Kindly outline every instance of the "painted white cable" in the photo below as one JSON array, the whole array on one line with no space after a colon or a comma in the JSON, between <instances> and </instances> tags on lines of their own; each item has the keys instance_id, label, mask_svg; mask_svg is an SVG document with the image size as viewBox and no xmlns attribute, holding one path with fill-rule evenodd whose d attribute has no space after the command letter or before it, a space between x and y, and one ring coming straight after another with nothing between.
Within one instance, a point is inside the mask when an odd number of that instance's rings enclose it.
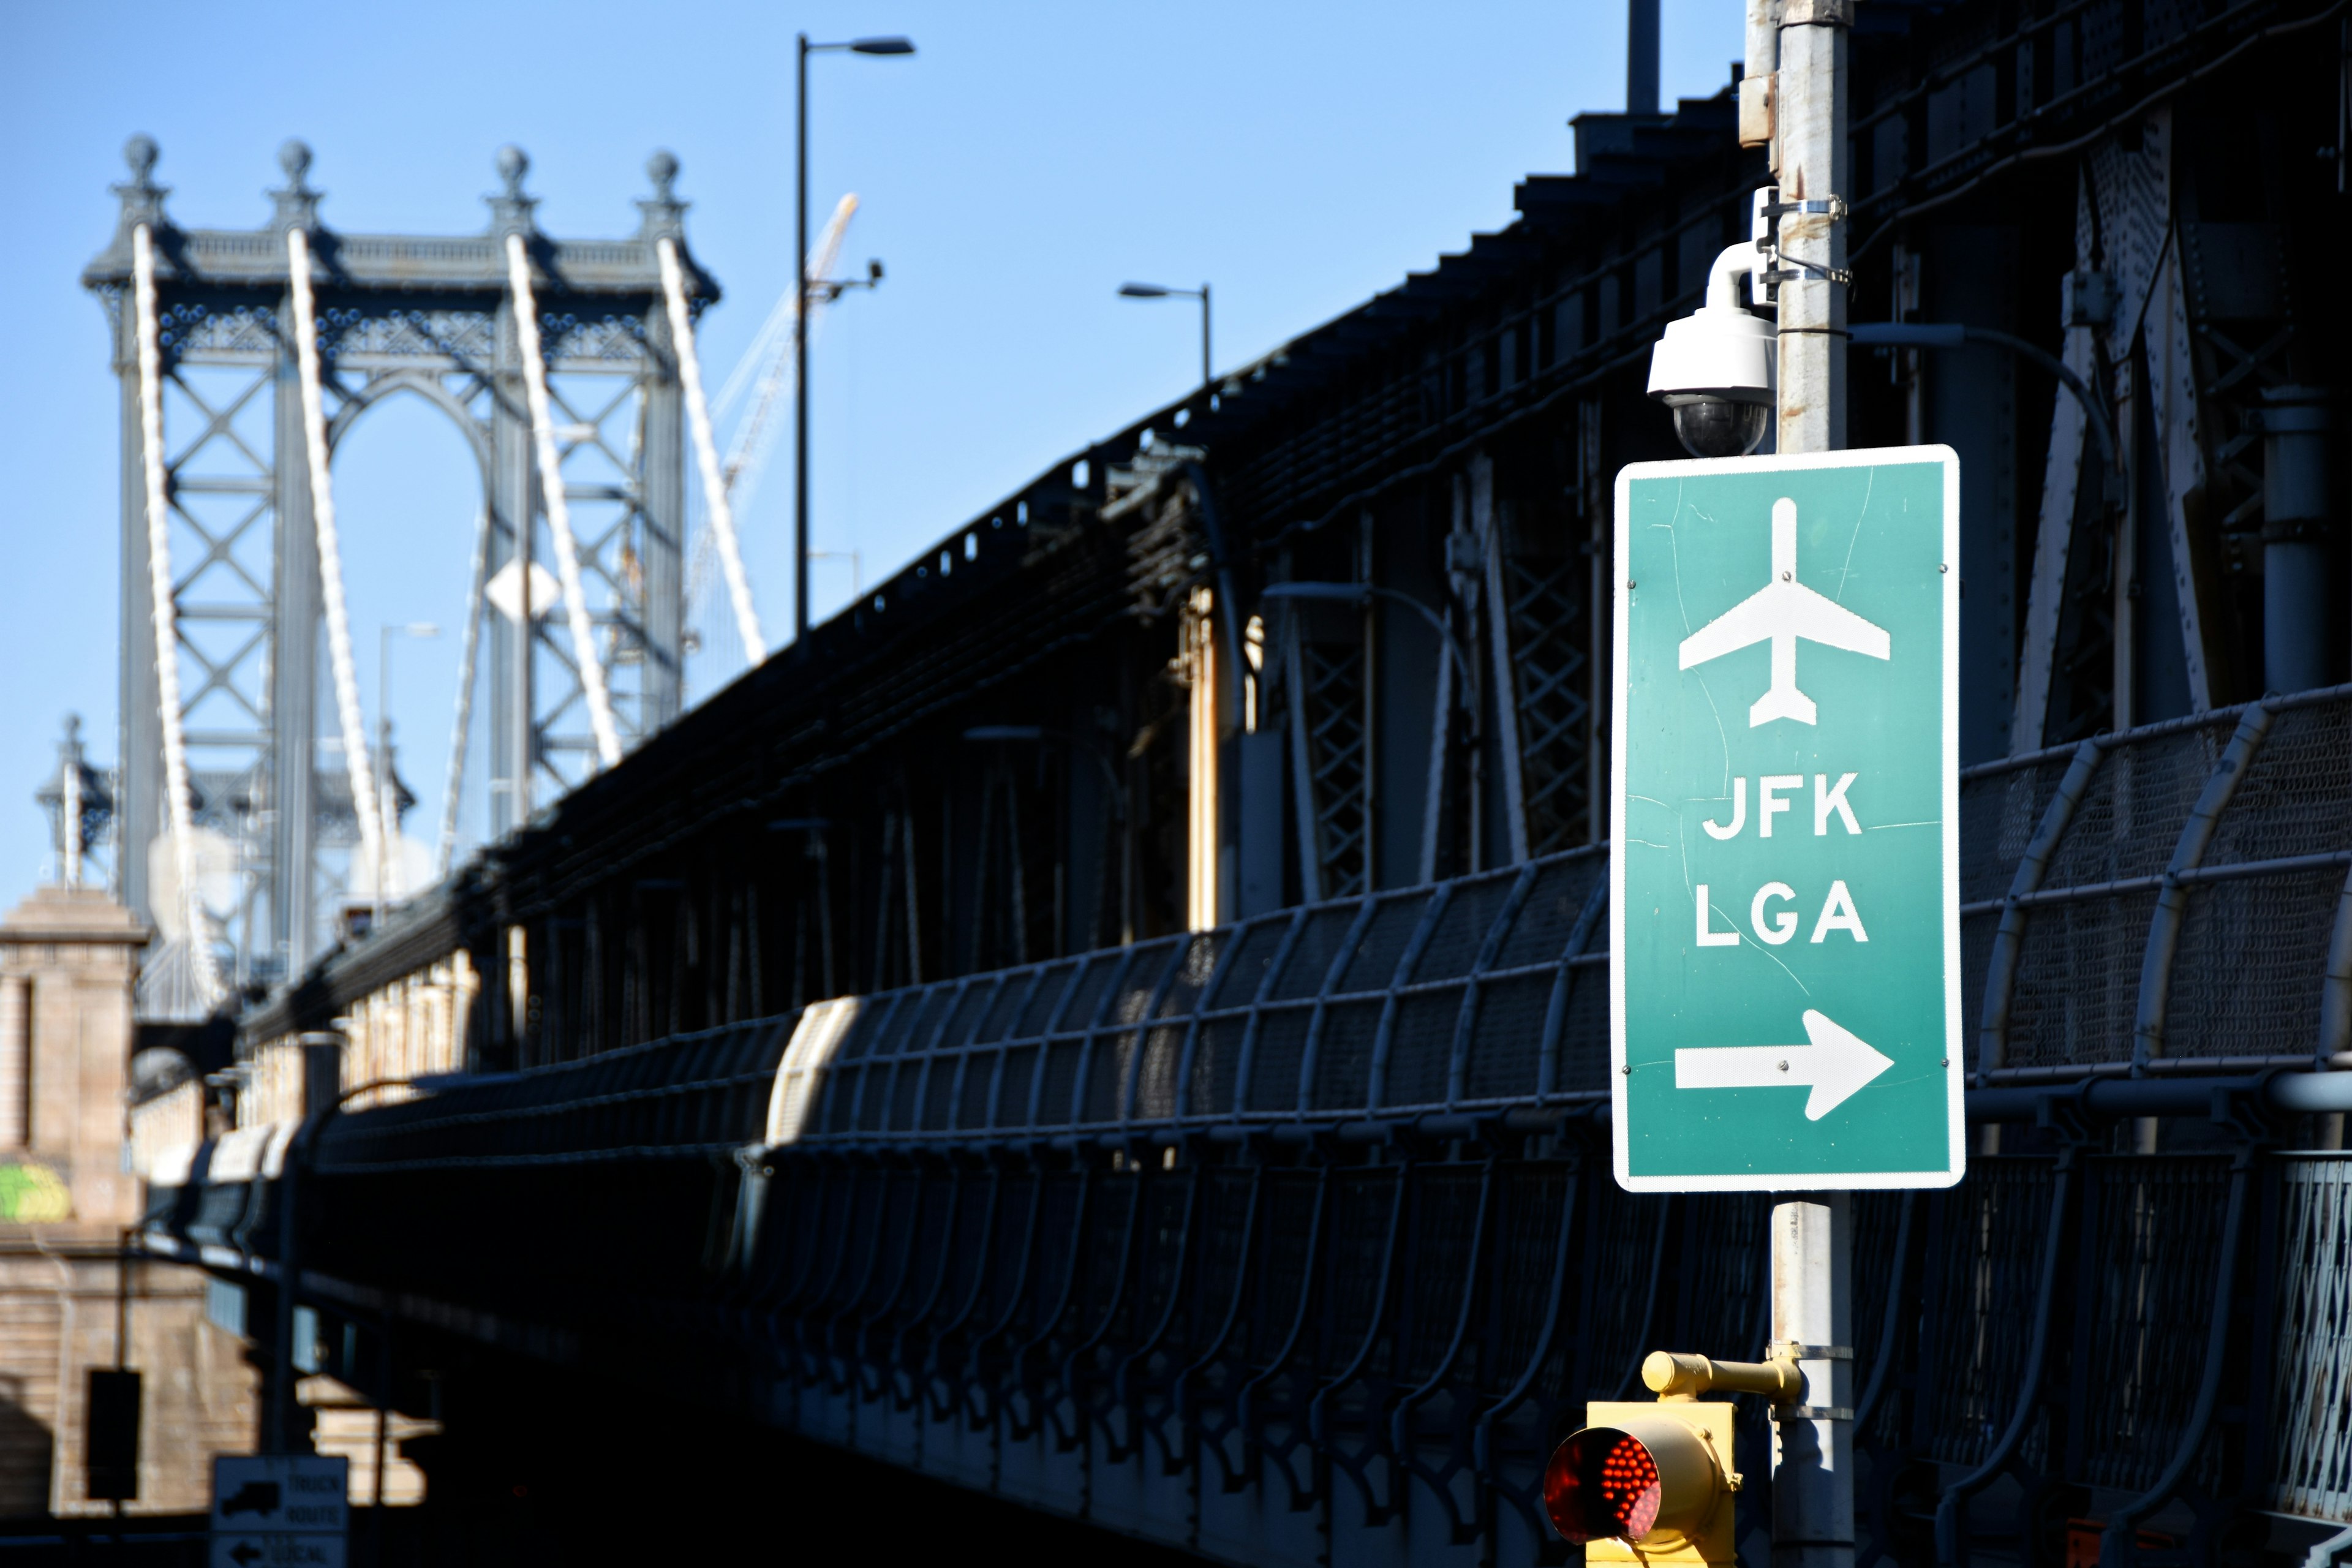
<instances>
[{"instance_id":1,"label":"painted white cable","mask_svg":"<svg viewBox=\"0 0 2352 1568\"><path fill-rule=\"evenodd\" d=\"M567 618L600 761L607 768L618 763L621 752L603 668L594 645L593 626L583 589L577 550L571 524L552 425L542 344L527 255L521 234L509 232L505 242L544 510L553 536L560 578L565 598ZM530 633L527 620L520 632L527 639Z\"/></svg>"},{"instance_id":2,"label":"painted white cable","mask_svg":"<svg viewBox=\"0 0 2352 1568\"><path fill-rule=\"evenodd\" d=\"M133 230L134 279L142 469L152 626L165 774L166 803L191 969L201 1003L208 1007L220 996L221 985L195 874L190 784L181 710L174 588L170 559L162 409L160 338L151 227L142 223Z\"/></svg>"},{"instance_id":3,"label":"painted white cable","mask_svg":"<svg viewBox=\"0 0 2352 1568\"><path fill-rule=\"evenodd\" d=\"M749 410L739 424L720 468L719 490L726 494L730 518L748 509L782 426L774 416L793 365L792 349L793 289L787 289L711 407L713 415L728 406L756 375L757 387ZM859 207L857 196L845 194L808 253L805 275L814 279L828 277L836 263L847 225ZM703 626L702 597L714 549L714 530L707 526L694 530L685 595L692 627ZM809 329L814 335L826 310L822 297L810 302Z\"/></svg>"},{"instance_id":4,"label":"painted white cable","mask_svg":"<svg viewBox=\"0 0 2352 1568\"><path fill-rule=\"evenodd\" d=\"M299 390L310 489L333 687L346 772L362 839L362 854L373 869L380 901L388 890L390 862L355 676L326 437L310 254L306 231L291 226L287 235Z\"/></svg>"},{"instance_id":5,"label":"painted white cable","mask_svg":"<svg viewBox=\"0 0 2352 1568\"><path fill-rule=\"evenodd\" d=\"M477 536L470 574L448 768L436 858L436 880L446 879L453 862L465 771L480 630L486 595L490 528L489 516L486 509L478 519Z\"/></svg>"},{"instance_id":6,"label":"painted white cable","mask_svg":"<svg viewBox=\"0 0 2352 1568\"><path fill-rule=\"evenodd\" d=\"M793 376L795 363L788 334L777 342L766 363L754 401L730 446L723 470L730 499L748 508L752 491L782 427L776 416ZM855 194L845 195L808 255L806 277L819 280L830 276L835 267L847 226L859 205ZM827 307L822 298L809 301L807 331L814 338Z\"/></svg>"},{"instance_id":7,"label":"painted white cable","mask_svg":"<svg viewBox=\"0 0 2352 1568\"><path fill-rule=\"evenodd\" d=\"M656 247L663 281L667 308L712 533L740 636L750 664L758 665L767 657L739 545L705 396L692 321L675 240L666 236L657 238Z\"/></svg>"}]
</instances>

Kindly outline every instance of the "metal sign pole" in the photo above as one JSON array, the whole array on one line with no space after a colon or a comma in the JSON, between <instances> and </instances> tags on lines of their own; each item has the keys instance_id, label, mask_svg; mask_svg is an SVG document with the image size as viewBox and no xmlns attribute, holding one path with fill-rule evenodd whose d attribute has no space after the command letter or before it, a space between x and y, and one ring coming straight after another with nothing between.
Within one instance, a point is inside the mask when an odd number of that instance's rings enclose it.
<instances>
[{"instance_id":1,"label":"metal sign pole","mask_svg":"<svg viewBox=\"0 0 2352 1568\"><path fill-rule=\"evenodd\" d=\"M1614 1176L1629 1192L1769 1192L1772 1345L1768 1363L1748 1367L1673 1352L1651 1357L1643 1379L1663 1401L1694 1394L1681 1371L1773 1400L1773 1568L1853 1568L1853 1191L1951 1186L1966 1173L1958 879L1958 458L1939 446L1845 452L1847 56L1852 0L1750 0L1750 65L1738 96L1741 144L1771 146L1774 183L1755 202L1757 255L1735 246L1717 258L1706 306L1667 330L1653 357L1651 384L1696 460L1629 464L1616 480L1609 921ZM1618 1562L1654 1547L1719 1568L1735 1568L1737 1551L1717 1519L1728 1495L1679 1430L1618 1404L1602 1404L1555 1451L1544 1484L1554 1527ZM1592 1517L1589 1502L1645 1465L1673 1473L1685 1502L1678 1518ZM1767 335L1736 297L1741 277L1771 291L1778 330ZM1773 393L1776 450L1750 456Z\"/></svg>"},{"instance_id":2,"label":"metal sign pole","mask_svg":"<svg viewBox=\"0 0 2352 1568\"><path fill-rule=\"evenodd\" d=\"M1773 1340L1794 1354L1804 1383L1798 1403L1775 1407L1773 1454L1773 1568L1850 1568L1854 1555L1852 1412L1853 1364L1851 1345L1851 1194L1840 1192L1776 1204L1770 1226Z\"/></svg>"},{"instance_id":3,"label":"metal sign pole","mask_svg":"<svg viewBox=\"0 0 2352 1568\"><path fill-rule=\"evenodd\" d=\"M1847 237L1842 194L1849 180L1845 91L1852 0L1783 0L1773 121L1777 153L1779 373L1778 451L1784 455L1843 449L1846 435Z\"/></svg>"},{"instance_id":4,"label":"metal sign pole","mask_svg":"<svg viewBox=\"0 0 2352 1568\"><path fill-rule=\"evenodd\" d=\"M1846 234L1841 198L1849 183L1846 87L1851 0L1781 0L1773 125L1780 213L1778 450L1783 455L1843 449L1846 436ZM1851 1205L1848 1194L1833 1193L1775 1205L1771 1225L1773 1338L1794 1346L1805 1384L1799 1404L1776 1412L1773 1459L1773 1568L1851 1568L1854 1554L1851 1321Z\"/></svg>"}]
</instances>

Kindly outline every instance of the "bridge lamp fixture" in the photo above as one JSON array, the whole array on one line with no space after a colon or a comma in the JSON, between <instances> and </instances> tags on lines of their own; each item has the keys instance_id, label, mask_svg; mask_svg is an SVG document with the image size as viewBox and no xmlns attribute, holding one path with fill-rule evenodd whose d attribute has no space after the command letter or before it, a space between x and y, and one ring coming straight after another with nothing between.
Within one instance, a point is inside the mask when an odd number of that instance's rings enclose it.
<instances>
[{"instance_id":1,"label":"bridge lamp fixture","mask_svg":"<svg viewBox=\"0 0 2352 1568\"><path fill-rule=\"evenodd\" d=\"M1204 389L1213 386L1211 334L1212 311L1210 285L1205 282L1197 289L1188 289L1141 282L1127 282L1118 291L1119 298L1143 300L1172 298L1196 299L1200 301L1202 316L1201 359L1202 384Z\"/></svg>"}]
</instances>

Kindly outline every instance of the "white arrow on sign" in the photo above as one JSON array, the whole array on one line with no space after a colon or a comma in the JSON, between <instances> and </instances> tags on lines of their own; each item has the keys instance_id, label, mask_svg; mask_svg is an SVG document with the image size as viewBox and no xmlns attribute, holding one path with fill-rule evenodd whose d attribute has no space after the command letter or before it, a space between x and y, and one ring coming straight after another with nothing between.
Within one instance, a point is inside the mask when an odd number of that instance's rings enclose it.
<instances>
[{"instance_id":1,"label":"white arrow on sign","mask_svg":"<svg viewBox=\"0 0 2352 1568\"><path fill-rule=\"evenodd\" d=\"M1801 1015L1811 1045L1677 1048L1675 1052L1675 1086L1678 1089L1748 1088L1805 1085L1811 1090L1804 1110L1808 1120L1817 1121L1894 1066L1894 1060L1819 1012L1808 1009Z\"/></svg>"}]
</instances>

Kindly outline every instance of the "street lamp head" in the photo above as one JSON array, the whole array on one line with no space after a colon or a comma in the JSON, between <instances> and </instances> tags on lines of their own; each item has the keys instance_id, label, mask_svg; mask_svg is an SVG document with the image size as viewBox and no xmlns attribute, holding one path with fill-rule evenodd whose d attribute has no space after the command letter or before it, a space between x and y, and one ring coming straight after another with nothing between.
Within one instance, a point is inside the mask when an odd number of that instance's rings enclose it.
<instances>
[{"instance_id":1,"label":"street lamp head","mask_svg":"<svg viewBox=\"0 0 2352 1568\"><path fill-rule=\"evenodd\" d=\"M1130 282L1122 285L1118 290L1119 297L1137 299L1156 299L1168 297L1173 291L1166 287L1152 284Z\"/></svg>"},{"instance_id":2,"label":"street lamp head","mask_svg":"<svg viewBox=\"0 0 2352 1568\"><path fill-rule=\"evenodd\" d=\"M917 53L912 40L899 36L857 37L845 42L812 43L806 33L797 34L798 72L796 108L794 220L795 224L793 340L795 385L808 388L808 306L815 297L808 268L808 57L812 52L845 51L870 57L906 57ZM809 497L810 398L804 395L793 398L795 432L793 530L794 588L794 641L805 642L810 628L809 563L812 559ZM879 263L870 264L866 287L877 285L882 276ZM837 296L838 287L822 297L828 300Z\"/></svg>"}]
</instances>

